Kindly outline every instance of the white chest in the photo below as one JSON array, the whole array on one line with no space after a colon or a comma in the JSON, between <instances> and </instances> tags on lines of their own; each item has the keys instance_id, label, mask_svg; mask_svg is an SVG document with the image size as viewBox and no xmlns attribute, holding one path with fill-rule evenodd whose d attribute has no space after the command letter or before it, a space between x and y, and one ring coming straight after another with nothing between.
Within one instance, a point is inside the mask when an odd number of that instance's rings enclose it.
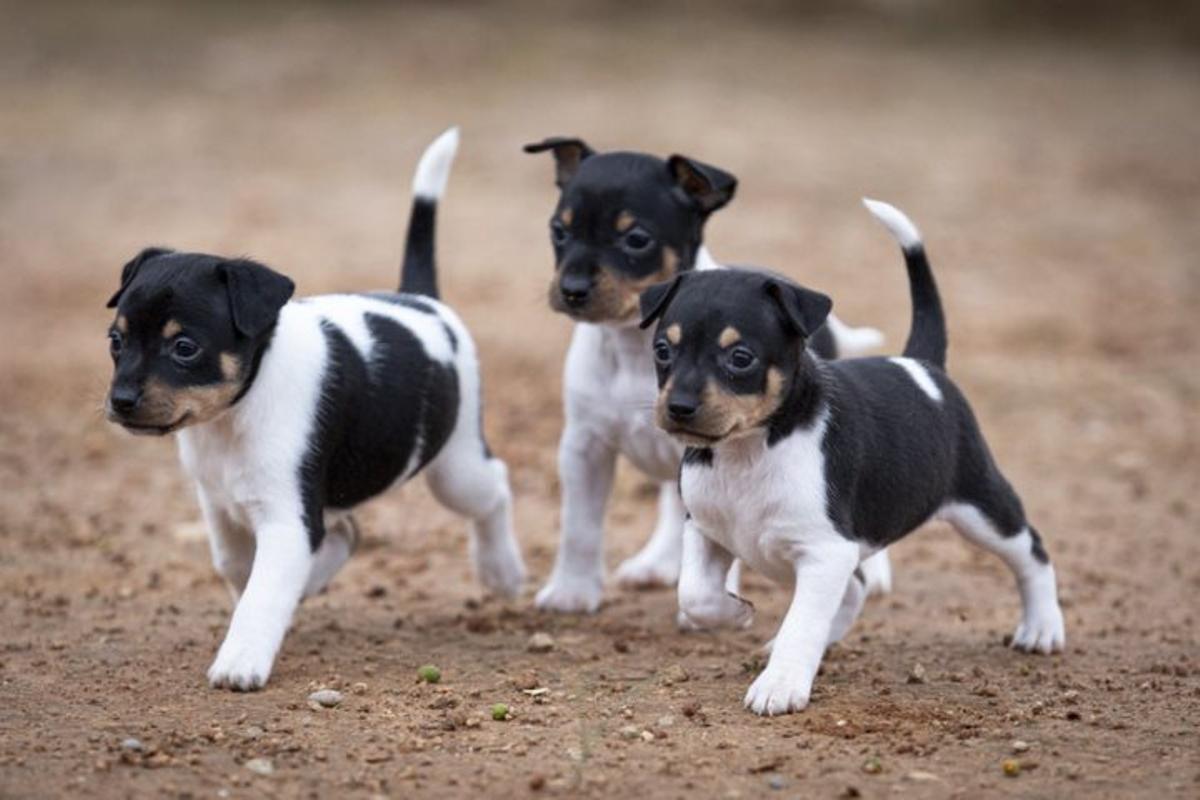
<instances>
[{"instance_id":1,"label":"white chest","mask_svg":"<svg viewBox=\"0 0 1200 800\"><path fill-rule=\"evenodd\" d=\"M809 431L796 433L768 449L764 436L758 435L722 445L714 454L712 465L687 465L682 472L681 488L684 504L701 532L733 553L757 571L781 583L791 583L795 563L807 547L817 545L833 536L840 537L828 515L822 441L826 422L822 419Z\"/></svg>"}]
</instances>

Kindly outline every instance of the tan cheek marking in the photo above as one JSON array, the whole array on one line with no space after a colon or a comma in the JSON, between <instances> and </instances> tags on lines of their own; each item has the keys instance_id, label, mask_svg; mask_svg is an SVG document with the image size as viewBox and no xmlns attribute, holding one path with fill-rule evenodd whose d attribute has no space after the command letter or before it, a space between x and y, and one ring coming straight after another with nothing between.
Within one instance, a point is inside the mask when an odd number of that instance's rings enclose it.
<instances>
[{"instance_id":1,"label":"tan cheek marking","mask_svg":"<svg viewBox=\"0 0 1200 800\"><path fill-rule=\"evenodd\" d=\"M220 365L222 374L226 381L233 381L239 376L241 368L241 361L239 357L232 353L221 353L220 358Z\"/></svg>"},{"instance_id":2,"label":"tan cheek marking","mask_svg":"<svg viewBox=\"0 0 1200 800\"><path fill-rule=\"evenodd\" d=\"M120 333L125 334L128 332L128 320L123 314L117 317L115 325L117 329Z\"/></svg>"},{"instance_id":3,"label":"tan cheek marking","mask_svg":"<svg viewBox=\"0 0 1200 800\"><path fill-rule=\"evenodd\" d=\"M166 322L162 330L162 337L168 339L173 337L182 332L182 326L178 321L171 319Z\"/></svg>"},{"instance_id":4,"label":"tan cheek marking","mask_svg":"<svg viewBox=\"0 0 1200 800\"><path fill-rule=\"evenodd\" d=\"M636 219L629 211L621 211L616 218L614 225L615 229L619 232L625 232L634 226Z\"/></svg>"},{"instance_id":5,"label":"tan cheek marking","mask_svg":"<svg viewBox=\"0 0 1200 800\"><path fill-rule=\"evenodd\" d=\"M728 326L723 330L718 339L718 343L721 348L727 348L741 340L740 332L732 326Z\"/></svg>"},{"instance_id":6,"label":"tan cheek marking","mask_svg":"<svg viewBox=\"0 0 1200 800\"><path fill-rule=\"evenodd\" d=\"M564 225L571 225L573 221L573 210L570 208L566 208L560 213L559 218Z\"/></svg>"},{"instance_id":7,"label":"tan cheek marking","mask_svg":"<svg viewBox=\"0 0 1200 800\"><path fill-rule=\"evenodd\" d=\"M669 247L664 247L662 257L662 266L661 273L664 280L674 276L676 272L679 261L679 256L677 251Z\"/></svg>"},{"instance_id":8,"label":"tan cheek marking","mask_svg":"<svg viewBox=\"0 0 1200 800\"><path fill-rule=\"evenodd\" d=\"M671 344L678 345L681 340L682 333L680 323L674 323L666 329L666 337Z\"/></svg>"}]
</instances>

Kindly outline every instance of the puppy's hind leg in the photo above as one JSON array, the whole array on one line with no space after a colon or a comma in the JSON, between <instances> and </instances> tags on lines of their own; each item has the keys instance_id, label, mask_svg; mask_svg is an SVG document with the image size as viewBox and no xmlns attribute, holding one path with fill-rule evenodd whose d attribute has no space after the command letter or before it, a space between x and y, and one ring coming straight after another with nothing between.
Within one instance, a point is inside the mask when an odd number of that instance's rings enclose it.
<instances>
[{"instance_id":1,"label":"puppy's hind leg","mask_svg":"<svg viewBox=\"0 0 1200 800\"><path fill-rule=\"evenodd\" d=\"M471 554L478 578L487 589L505 596L515 596L521 589L526 572L512 526L512 498L505 464L490 453L477 427L466 420L477 419L475 412L470 416L460 415L460 424L442 450L427 469L428 484L437 499L448 508L471 519Z\"/></svg>"},{"instance_id":2,"label":"puppy's hind leg","mask_svg":"<svg viewBox=\"0 0 1200 800\"><path fill-rule=\"evenodd\" d=\"M727 578L734 560L732 554L721 545L707 538L691 521L684 524L682 565L679 581L679 608L678 625L683 630L696 630L726 627L745 628L753 621L754 609L752 604L727 591Z\"/></svg>"},{"instance_id":3,"label":"puppy's hind leg","mask_svg":"<svg viewBox=\"0 0 1200 800\"><path fill-rule=\"evenodd\" d=\"M676 480L659 484L658 518L655 529L650 539L638 553L621 564L617 569L616 576L619 585L630 587L673 586L679 578L684 518L686 514Z\"/></svg>"},{"instance_id":4,"label":"puppy's hind leg","mask_svg":"<svg viewBox=\"0 0 1200 800\"><path fill-rule=\"evenodd\" d=\"M892 570L887 550L881 550L864 560L860 566L864 577L867 598L891 593L892 588Z\"/></svg>"},{"instance_id":5,"label":"puppy's hind leg","mask_svg":"<svg viewBox=\"0 0 1200 800\"><path fill-rule=\"evenodd\" d=\"M979 503L960 502L947 505L938 515L951 523L965 538L1000 557L1012 571L1017 583L1022 603L1022 618L1012 638L1012 647L1023 651L1047 654L1063 650L1065 646L1065 630L1063 616L1058 602L1055 572L1044 549L1039 535L1025 520L1019 501L1009 485L997 474L991 482L990 491L982 493L988 499ZM1005 520L1009 524L1002 526L1000 520Z\"/></svg>"},{"instance_id":6,"label":"puppy's hind leg","mask_svg":"<svg viewBox=\"0 0 1200 800\"><path fill-rule=\"evenodd\" d=\"M353 516L347 513L327 521L325 535L314 557L314 561L304 593L304 599L322 592L359 545L360 533L357 523Z\"/></svg>"}]
</instances>

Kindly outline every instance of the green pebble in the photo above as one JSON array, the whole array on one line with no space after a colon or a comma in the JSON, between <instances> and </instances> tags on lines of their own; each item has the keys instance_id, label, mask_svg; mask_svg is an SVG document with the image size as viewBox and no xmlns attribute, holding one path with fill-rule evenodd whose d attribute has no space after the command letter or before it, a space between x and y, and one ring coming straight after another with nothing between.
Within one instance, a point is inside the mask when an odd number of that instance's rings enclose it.
<instances>
[{"instance_id":1,"label":"green pebble","mask_svg":"<svg viewBox=\"0 0 1200 800\"><path fill-rule=\"evenodd\" d=\"M429 664L418 669L417 673L420 679L431 684L435 684L439 682L441 677L441 671L435 666Z\"/></svg>"},{"instance_id":2,"label":"green pebble","mask_svg":"<svg viewBox=\"0 0 1200 800\"><path fill-rule=\"evenodd\" d=\"M509 708L505 703L496 703L491 707L491 712L493 720L498 721L504 721L508 718Z\"/></svg>"}]
</instances>

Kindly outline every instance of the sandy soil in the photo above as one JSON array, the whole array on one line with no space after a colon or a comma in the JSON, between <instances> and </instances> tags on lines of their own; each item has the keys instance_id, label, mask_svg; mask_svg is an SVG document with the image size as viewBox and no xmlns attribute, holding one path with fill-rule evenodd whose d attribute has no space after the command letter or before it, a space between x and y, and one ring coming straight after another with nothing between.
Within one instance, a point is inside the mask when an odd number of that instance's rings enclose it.
<instances>
[{"instance_id":1,"label":"sandy soil","mask_svg":"<svg viewBox=\"0 0 1200 800\"><path fill-rule=\"evenodd\" d=\"M1194 796L1200 789L1200 656L1198 652L1200 324L1200 84L1195 56L1148 49L1059 48L1045 39L998 43L804 21L657 15L626 5L621 13L313 6L168 12L159 5L63 9L5 8L0 47L0 796L445 796L472 794L691 797L813 797ZM532 593L553 560L558 515L554 449L561 422L558 375L570 325L542 305L551 265L544 224L553 201L550 161L519 155L519 144L555 133L583 134L597 147L687 152L733 170L743 181L738 200L712 220L709 241L720 258L772 265L833 294L844 319L880 325L898 347L909 314L901 259L856 199L866 193L902 204L924 228L950 313L952 364L1058 565L1070 647L1062 658L1025 657L1002 646L1017 617L1017 597L1002 566L935 526L896 546L897 585L828 656L809 710L783 719L756 719L739 705L785 598L759 578L747 582L760 617L750 633L683 636L673 629L673 593L615 591L594 618L547 617L531 611ZM209 690L202 677L228 621L228 596L212 571L193 499L169 441L130 438L104 423L106 301L124 260L146 243L254 255L294 276L305 293L393 284L411 171L421 147L448 123L462 124L464 142L440 222L443 287L481 341L488 390L487 433L512 470L520 534L534 578L524 598L507 604L484 597L470 578L464 527L415 483L365 507L366 544L328 593L302 608L267 690L244 696ZM610 517L609 565L632 553L652 526L653 496L635 473L623 471ZM341 707L314 711L305 700L319 686L343 690ZM430 662L442 668L441 685L418 685L415 669ZM548 654L526 650L535 631L555 638ZM494 702L508 703L513 719L492 721Z\"/></svg>"}]
</instances>

